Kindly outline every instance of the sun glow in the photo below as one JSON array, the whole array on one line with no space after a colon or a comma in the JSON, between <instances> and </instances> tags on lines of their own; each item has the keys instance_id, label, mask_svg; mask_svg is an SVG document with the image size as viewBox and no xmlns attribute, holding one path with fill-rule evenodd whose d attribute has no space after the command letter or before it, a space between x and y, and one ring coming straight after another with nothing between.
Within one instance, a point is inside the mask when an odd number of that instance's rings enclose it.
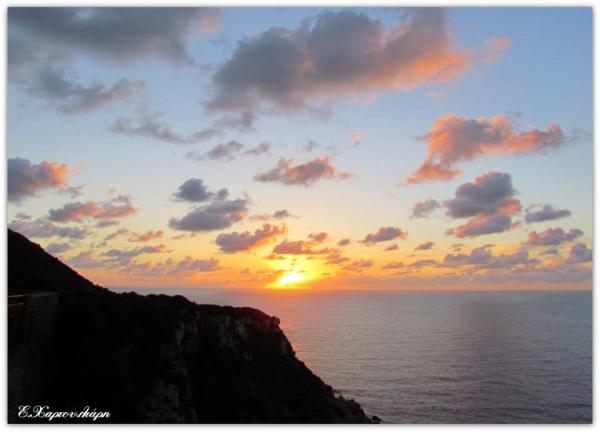
<instances>
[{"instance_id":1,"label":"sun glow","mask_svg":"<svg viewBox=\"0 0 600 432\"><path fill-rule=\"evenodd\" d=\"M297 271L293 270L285 273L281 277L276 283L277 286L286 286L295 285L305 280L306 279L304 275Z\"/></svg>"}]
</instances>

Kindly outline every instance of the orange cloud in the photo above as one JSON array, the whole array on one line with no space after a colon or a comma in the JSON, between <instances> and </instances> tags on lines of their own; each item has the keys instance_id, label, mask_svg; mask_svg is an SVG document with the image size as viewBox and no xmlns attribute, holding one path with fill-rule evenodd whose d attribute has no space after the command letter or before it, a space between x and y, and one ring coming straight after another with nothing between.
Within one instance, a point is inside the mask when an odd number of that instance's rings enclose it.
<instances>
[{"instance_id":1,"label":"orange cloud","mask_svg":"<svg viewBox=\"0 0 600 432\"><path fill-rule=\"evenodd\" d=\"M535 129L519 133L515 128L515 116L498 115L490 119L483 118L471 119L453 114L448 114L435 120L431 130L423 137L428 147L428 157L415 172L405 179L409 183L419 183L424 181L443 180L450 180L462 172L454 165L458 163L478 158L487 154L506 154L517 155L538 152L539 153L558 148L567 143L578 139L578 133L567 136L558 124L550 124L546 131Z\"/></svg>"}]
</instances>

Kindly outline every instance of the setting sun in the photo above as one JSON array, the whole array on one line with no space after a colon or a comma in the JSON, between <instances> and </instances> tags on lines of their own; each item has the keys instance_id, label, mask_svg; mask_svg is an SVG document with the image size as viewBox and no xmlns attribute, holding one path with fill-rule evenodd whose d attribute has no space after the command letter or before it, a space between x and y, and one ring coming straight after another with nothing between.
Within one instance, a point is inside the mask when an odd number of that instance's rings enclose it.
<instances>
[{"instance_id":1,"label":"setting sun","mask_svg":"<svg viewBox=\"0 0 600 432\"><path fill-rule=\"evenodd\" d=\"M293 270L295 271L288 271L277 281L276 285L281 286L286 286L298 284L306 279L304 275L300 272Z\"/></svg>"}]
</instances>

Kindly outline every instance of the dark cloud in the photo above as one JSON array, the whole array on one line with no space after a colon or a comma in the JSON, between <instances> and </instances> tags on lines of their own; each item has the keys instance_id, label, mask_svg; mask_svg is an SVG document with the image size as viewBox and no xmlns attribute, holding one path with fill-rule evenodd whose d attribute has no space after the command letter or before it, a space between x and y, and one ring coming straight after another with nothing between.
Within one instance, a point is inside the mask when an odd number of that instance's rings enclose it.
<instances>
[{"instance_id":1,"label":"dark cloud","mask_svg":"<svg viewBox=\"0 0 600 432\"><path fill-rule=\"evenodd\" d=\"M105 237L105 241L107 241L111 240L120 236L125 236L130 234L130 232L129 230L125 228L122 228L110 234Z\"/></svg>"},{"instance_id":2,"label":"dark cloud","mask_svg":"<svg viewBox=\"0 0 600 432\"><path fill-rule=\"evenodd\" d=\"M529 232L527 243L532 246L554 246L559 245L565 242L570 242L584 234L580 229L572 229L566 233L562 228L550 228L538 233L535 231Z\"/></svg>"},{"instance_id":3,"label":"dark cloud","mask_svg":"<svg viewBox=\"0 0 600 432\"><path fill-rule=\"evenodd\" d=\"M51 243L45 248L46 252L50 253L51 254L58 254L66 251L70 249L71 245L68 243Z\"/></svg>"},{"instance_id":4,"label":"dark cloud","mask_svg":"<svg viewBox=\"0 0 600 432\"><path fill-rule=\"evenodd\" d=\"M33 221L16 220L9 224L9 228L20 233L29 238L43 238L56 237L67 238L75 240L81 240L91 234L89 230L76 227L59 227L53 224L49 219L40 218Z\"/></svg>"},{"instance_id":5,"label":"dark cloud","mask_svg":"<svg viewBox=\"0 0 600 432\"><path fill-rule=\"evenodd\" d=\"M335 250L328 248L315 249L316 242L312 241L291 241L285 240L279 244L274 247L273 253L283 255L319 255L324 254L335 253Z\"/></svg>"},{"instance_id":6,"label":"dark cloud","mask_svg":"<svg viewBox=\"0 0 600 432\"><path fill-rule=\"evenodd\" d=\"M435 243L432 241L428 241L423 243L422 243L415 247L414 250L431 250Z\"/></svg>"},{"instance_id":7,"label":"dark cloud","mask_svg":"<svg viewBox=\"0 0 600 432\"><path fill-rule=\"evenodd\" d=\"M182 261L175 261L171 259L167 259L165 263L157 263L154 267L149 269L149 272L159 275L187 275L197 273L211 272L218 269L219 260L215 258L205 259L199 259L186 256ZM145 270L144 273L148 273Z\"/></svg>"},{"instance_id":8,"label":"dark cloud","mask_svg":"<svg viewBox=\"0 0 600 432\"><path fill-rule=\"evenodd\" d=\"M441 203L436 200L432 199L428 199L422 202L418 202L413 206L412 211L411 219L414 218L425 218L429 216L433 211L441 207Z\"/></svg>"},{"instance_id":9,"label":"dark cloud","mask_svg":"<svg viewBox=\"0 0 600 432\"><path fill-rule=\"evenodd\" d=\"M155 230L150 230L143 233L141 234L135 233L130 237L128 241L131 242L146 242L154 240L163 238L164 232L161 230L153 231Z\"/></svg>"},{"instance_id":10,"label":"dark cloud","mask_svg":"<svg viewBox=\"0 0 600 432\"><path fill-rule=\"evenodd\" d=\"M350 261L350 258L342 256L340 253L336 252L331 252L325 257L326 259L326 264L331 265L340 265L346 262Z\"/></svg>"},{"instance_id":11,"label":"dark cloud","mask_svg":"<svg viewBox=\"0 0 600 432\"><path fill-rule=\"evenodd\" d=\"M160 57L179 64L191 64L193 61L186 48L188 40L201 32L212 31L218 26L219 11L211 8L196 8L170 7L162 8L140 7L111 7L89 8L57 7L10 7L8 14L9 28L17 28L37 43L63 47L68 50L114 61L127 63L146 57Z\"/></svg>"},{"instance_id":12,"label":"dark cloud","mask_svg":"<svg viewBox=\"0 0 600 432\"><path fill-rule=\"evenodd\" d=\"M126 250L118 249L111 249L103 253L103 256L108 258L104 261L108 264L123 266L131 262L133 259L146 254L164 253L169 252L164 244L160 244L153 246L144 246Z\"/></svg>"},{"instance_id":13,"label":"dark cloud","mask_svg":"<svg viewBox=\"0 0 600 432\"><path fill-rule=\"evenodd\" d=\"M219 234L216 239L216 243L219 247L221 251L228 253L233 253L243 251L248 251L268 244L275 240L279 236L284 234L288 231L285 225L280 227L269 224L264 224L261 228L255 230L254 233L248 231Z\"/></svg>"},{"instance_id":14,"label":"dark cloud","mask_svg":"<svg viewBox=\"0 0 600 432\"><path fill-rule=\"evenodd\" d=\"M445 11L438 8L412 9L406 11L402 21L394 28L388 31L384 23L363 13L350 10L322 12L296 30L274 27L253 37L241 40L230 58L218 67L212 78L216 91L207 108L217 110L241 110L265 107L281 112L288 112L301 109L318 110L311 102L329 100L341 96L350 96L389 90L398 91L409 90L426 83L447 82L466 72L475 59L490 60L506 48L509 41L496 41L481 52L470 50L459 50L448 30Z\"/></svg>"},{"instance_id":15,"label":"dark cloud","mask_svg":"<svg viewBox=\"0 0 600 432\"><path fill-rule=\"evenodd\" d=\"M471 218L468 222L448 231L459 237L474 237L482 235L504 232L516 226L512 221L511 215L520 212L521 208L520 201L513 196L517 193L513 188L510 174L490 172L476 178L474 182L460 185L455 192L455 198L444 202L448 215L454 218Z\"/></svg>"},{"instance_id":16,"label":"dark cloud","mask_svg":"<svg viewBox=\"0 0 600 432\"><path fill-rule=\"evenodd\" d=\"M444 202L447 209L447 214L454 218L462 218L480 215L492 215L496 213L514 213L520 211L520 201L514 198L515 192L513 188L510 175L503 173L490 172L475 179L474 183L466 183L459 186L455 193L455 198Z\"/></svg>"},{"instance_id":17,"label":"dark cloud","mask_svg":"<svg viewBox=\"0 0 600 432\"><path fill-rule=\"evenodd\" d=\"M173 194L173 197L178 200L184 201L195 202L203 202L210 199L215 195L211 192L210 192L201 179L192 178L185 181L179 188L177 192Z\"/></svg>"},{"instance_id":18,"label":"dark cloud","mask_svg":"<svg viewBox=\"0 0 600 432\"><path fill-rule=\"evenodd\" d=\"M539 260L530 258L527 250L523 248L513 253L506 254L494 255L487 246L472 249L469 254L450 254L446 255L443 261L445 265L452 266L470 266L482 269L502 269L506 270L523 265L528 266L538 264Z\"/></svg>"},{"instance_id":19,"label":"dark cloud","mask_svg":"<svg viewBox=\"0 0 600 432\"><path fill-rule=\"evenodd\" d=\"M209 204L195 208L183 217L181 219L173 218L169 221L169 226L174 229L179 230L196 232L197 231L211 231L225 229L245 218L248 212L249 199L245 198L244 199L228 200L226 190L221 190L218 194L214 196Z\"/></svg>"},{"instance_id":20,"label":"dark cloud","mask_svg":"<svg viewBox=\"0 0 600 432\"><path fill-rule=\"evenodd\" d=\"M576 243L571 247L568 260L569 262L576 263L593 262L593 250L588 248L586 244L582 243Z\"/></svg>"},{"instance_id":21,"label":"dark cloud","mask_svg":"<svg viewBox=\"0 0 600 432\"><path fill-rule=\"evenodd\" d=\"M390 262L381 267L383 268L381 269L386 269L393 270L403 268L405 267L405 264L402 262Z\"/></svg>"},{"instance_id":22,"label":"dark cloud","mask_svg":"<svg viewBox=\"0 0 600 432\"><path fill-rule=\"evenodd\" d=\"M216 120L209 126L186 135L183 135L173 130L172 126L160 118L160 113L142 113L135 118L122 117L115 120L109 128L112 133L134 137L141 137L174 144L191 144L203 142L213 138L222 136L229 131L235 131L240 133L250 131L253 127L254 117L249 111L236 116L227 116L220 119Z\"/></svg>"},{"instance_id":23,"label":"dark cloud","mask_svg":"<svg viewBox=\"0 0 600 432\"><path fill-rule=\"evenodd\" d=\"M500 233L509 230L514 226L510 215L502 214L496 214L491 216L483 215L477 216L471 219L465 224L450 230L449 232L454 234L457 238L471 237L475 237L488 234Z\"/></svg>"},{"instance_id":24,"label":"dark cloud","mask_svg":"<svg viewBox=\"0 0 600 432\"><path fill-rule=\"evenodd\" d=\"M397 244L392 244L394 245L391 245L385 248L384 251L395 251L399 249L399 248Z\"/></svg>"},{"instance_id":25,"label":"dark cloud","mask_svg":"<svg viewBox=\"0 0 600 432\"><path fill-rule=\"evenodd\" d=\"M96 227L99 228L104 228L114 226L119 224L121 222L117 220L111 220L105 219L107 220L101 220L96 223Z\"/></svg>"},{"instance_id":26,"label":"dark cloud","mask_svg":"<svg viewBox=\"0 0 600 432\"><path fill-rule=\"evenodd\" d=\"M27 92L46 101L63 114L79 114L94 111L111 104L128 100L136 96L144 94L146 90L146 83L138 80L121 79L108 86L100 83L85 86L80 83L77 78L70 75L61 70L44 70L36 75L36 79L25 87Z\"/></svg>"},{"instance_id":27,"label":"dark cloud","mask_svg":"<svg viewBox=\"0 0 600 432\"><path fill-rule=\"evenodd\" d=\"M561 210L555 209L550 205L545 205L539 210L535 211L531 211L531 209L526 209L525 220L526 223L542 222L567 217L571 215L570 211L565 209Z\"/></svg>"},{"instance_id":28,"label":"dark cloud","mask_svg":"<svg viewBox=\"0 0 600 432\"><path fill-rule=\"evenodd\" d=\"M197 160L202 160L206 159L213 160L233 160L235 157L244 147L241 143L233 140L225 143L221 143L216 145L205 153L201 154L195 151L188 152L184 157Z\"/></svg>"},{"instance_id":29,"label":"dark cloud","mask_svg":"<svg viewBox=\"0 0 600 432\"><path fill-rule=\"evenodd\" d=\"M132 204L129 197L121 195L108 201L98 203L92 202L80 203L82 202L67 203L62 208L49 210L49 218L51 221L65 223L65 222L80 221L86 218L91 218L99 220L108 220L126 217L137 213L139 211Z\"/></svg>"},{"instance_id":30,"label":"dark cloud","mask_svg":"<svg viewBox=\"0 0 600 432\"><path fill-rule=\"evenodd\" d=\"M322 243L329 239L329 236L327 232L319 232L317 233L312 233L308 235L309 239L316 243Z\"/></svg>"},{"instance_id":31,"label":"dark cloud","mask_svg":"<svg viewBox=\"0 0 600 432\"><path fill-rule=\"evenodd\" d=\"M276 210L273 214L267 214L255 215L250 217L251 220L264 221L279 220L287 218L296 217L291 214L290 214L288 210L284 209L280 210Z\"/></svg>"},{"instance_id":32,"label":"dark cloud","mask_svg":"<svg viewBox=\"0 0 600 432\"><path fill-rule=\"evenodd\" d=\"M338 244L337 242L338 246L346 246L350 244L351 243L351 239L349 238L344 238L340 240L339 239Z\"/></svg>"},{"instance_id":33,"label":"dark cloud","mask_svg":"<svg viewBox=\"0 0 600 432\"><path fill-rule=\"evenodd\" d=\"M67 164L58 164L54 162L44 161L39 164L35 164L26 159L20 158L12 158L7 160L7 198L9 202L20 202L26 198L34 196L40 191L46 189L60 189L68 186L67 177L69 173L69 168Z\"/></svg>"},{"instance_id":34,"label":"dark cloud","mask_svg":"<svg viewBox=\"0 0 600 432\"><path fill-rule=\"evenodd\" d=\"M344 270L352 272L362 272L362 270L373 267L374 263L374 260L360 259L354 261L347 265L343 267L343 271Z\"/></svg>"},{"instance_id":35,"label":"dark cloud","mask_svg":"<svg viewBox=\"0 0 600 432\"><path fill-rule=\"evenodd\" d=\"M436 267L440 264L438 262L432 259L421 259L423 260L418 260L413 262L408 265L408 267L416 268L429 267Z\"/></svg>"},{"instance_id":36,"label":"dark cloud","mask_svg":"<svg viewBox=\"0 0 600 432\"><path fill-rule=\"evenodd\" d=\"M82 252L75 256L67 259L67 262L73 267L78 269L93 268L104 267L104 263L99 260L94 254L93 250L88 250Z\"/></svg>"},{"instance_id":37,"label":"dark cloud","mask_svg":"<svg viewBox=\"0 0 600 432\"><path fill-rule=\"evenodd\" d=\"M98 62L106 61L110 64L132 62L149 57L162 58L173 64L195 64L186 49L187 42L200 32L214 28L218 20L218 11L206 8L151 8L129 7L116 8L28 7L11 7L8 13L8 76L9 82L19 85L29 94L38 97L65 114L72 114L91 111L115 102L127 100L145 91L145 83L141 81L122 79L108 85L96 82L85 85L80 82L75 69L78 60L83 57Z\"/></svg>"},{"instance_id":38,"label":"dark cloud","mask_svg":"<svg viewBox=\"0 0 600 432\"><path fill-rule=\"evenodd\" d=\"M398 238L402 239L406 239L408 234L407 232L395 227L388 226L379 228L377 232L373 233L369 233L361 242L363 243L370 244L381 242L389 241Z\"/></svg>"},{"instance_id":39,"label":"dark cloud","mask_svg":"<svg viewBox=\"0 0 600 432\"><path fill-rule=\"evenodd\" d=\"M254 156L258 156L267 153L270 149L272 144L265 142L262 143L245 151L244 153L250 155Z\"/></svg>"},{"instance_id":40,"label":"dark cloud","mask_svg":"<svg viewBox=\"0 0 600 432\"><path fill-rule=\"evenodd\" d=\"M253 178L257 181L262 182L277 182L286 185L301 185L307 187L319 180L324 179L347 179L352 177L352 174L340 172L332 165L328 157L317 158L303 164L294 165L294 159L281 159L278 163L277 167L269 171L263 173L259 173Z\"/></svg>"},{"instance_id":41,"label":"dark cloud","mask_svg":"<svg viewBox=\"0 0 600 432\"><path fill-rule=\"evenodd\" d=\"M435 180L450 180L462 172L455 167L456 163L481 157L487 154L508 154L517 155L536 152L542 152L558 148L567 143L577 140L581 137L581 132L576 132L568 137L557 124L551 124L547 131L533 130L525 132L516 132L514 123L515 119L502 115L497 116L489 120L484 118L470 119L450 114L439 118L435 121L431 130L426 134L424 138L428 146L428 157L423 163L412 175L407 178L407 183L416 183Z\"/></svg>"}]
</instances>

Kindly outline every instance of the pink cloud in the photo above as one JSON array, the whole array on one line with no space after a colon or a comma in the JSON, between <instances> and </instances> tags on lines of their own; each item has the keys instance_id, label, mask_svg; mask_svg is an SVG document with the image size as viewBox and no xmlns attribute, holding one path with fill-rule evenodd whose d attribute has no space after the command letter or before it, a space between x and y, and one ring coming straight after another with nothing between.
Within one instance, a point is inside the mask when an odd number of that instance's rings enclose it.
<instances>
[{"instance_id":1,"label":"pink cloud","mask_svg":"<svg viewBox=\"0 0 600 432\"><path fill-rule=\"evenodd\" d=\"M537 152L539 153L558 148L578 138L578 133L568 137L557 124L550 124L546 131L535 129L528 131L520 132L516 130L515 122L516 118L505 115L498 115L490 119L483 118L471 119L453 114L449 114L436 119L431 129L424 137L428 150L428 157L415 172L405 179L409 183L418 183L426 181L443 180L450 180L462 172L454 166L460 162L469 161L490 154L503 154L518 155Z\"/></svg>"}]
</instances>

